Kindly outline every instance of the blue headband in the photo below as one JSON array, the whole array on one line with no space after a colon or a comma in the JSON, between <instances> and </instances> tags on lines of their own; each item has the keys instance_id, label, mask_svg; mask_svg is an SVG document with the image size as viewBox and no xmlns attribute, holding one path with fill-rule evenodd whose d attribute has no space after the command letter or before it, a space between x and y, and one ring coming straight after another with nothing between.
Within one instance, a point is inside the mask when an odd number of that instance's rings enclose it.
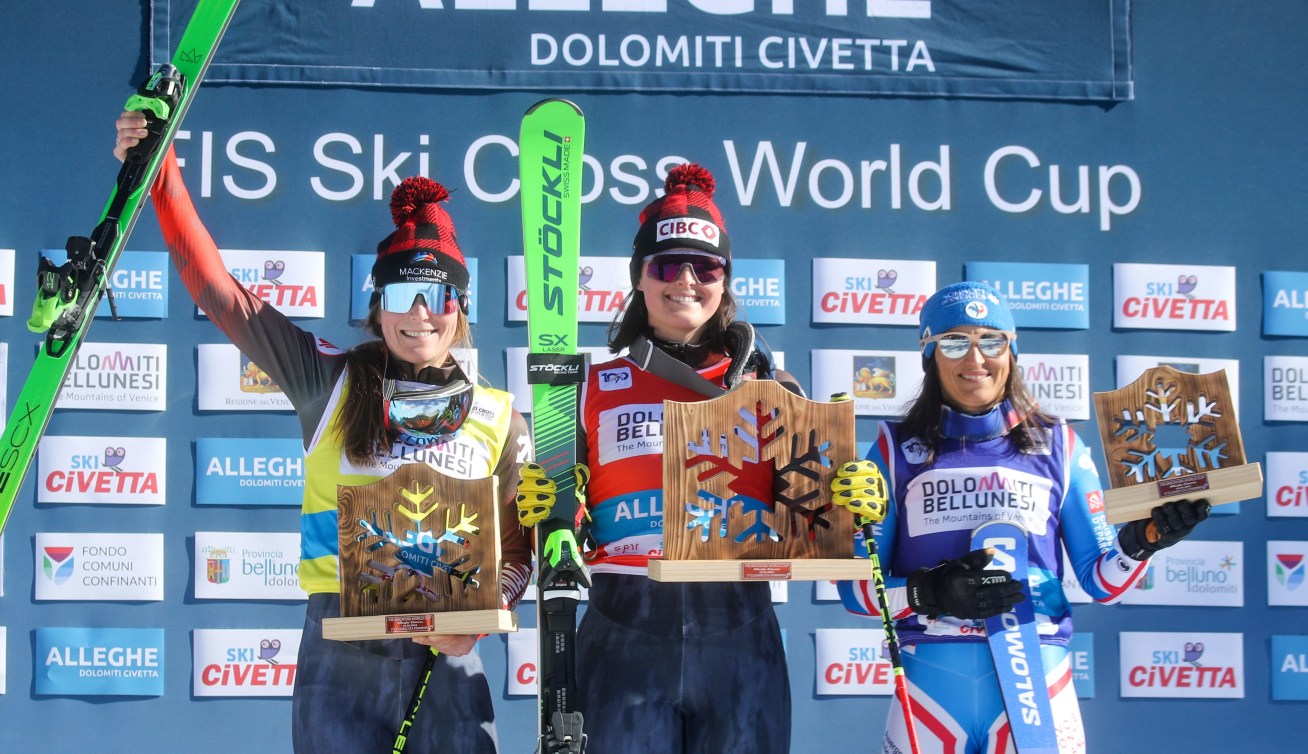
<instances>
[{"instance_id":1,"label":"blue headband","mask_svg":"<svg viewBox=\"0 0 1308 754\"><path fill-rule=\"evenodd\" d=\"M987 327L1008 332L1015 332L1015 324L1009 307L999 292L985 283L966 281L944 287L931 296L920 311L919 339L925 339L948 331L956 327L969 325ZM936 343L928 343L923 350L923 358L932 358ZM1012 354L1017 355L1016 340L1011 342Z\"/></svg>"}]
</instances>

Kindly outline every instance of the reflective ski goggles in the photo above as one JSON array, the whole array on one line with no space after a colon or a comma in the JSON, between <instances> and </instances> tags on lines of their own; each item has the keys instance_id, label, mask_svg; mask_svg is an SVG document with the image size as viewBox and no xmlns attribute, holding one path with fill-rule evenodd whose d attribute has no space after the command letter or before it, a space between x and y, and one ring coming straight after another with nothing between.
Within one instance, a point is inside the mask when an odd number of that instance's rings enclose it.
<instances>
[{"instance_id":1,"label":"reflective ski goggles","mask_svg":"<svg viewBox=\"0 0 1308 754\"><path fill-rule=\"evenodd\" d=\"M413 282L398 282L385 285L381 290L381 308L385 311L398 314L407 313L421 298L421 302L430 311L437 314L452 314L458 310L461 292L454 286L441 283Z\"/></svg>"},{"instance_id":2,"label":"reflective ski goggles","mask_svg":"<svg viewBox=\"0 0 1308 754\"><path fill-rule=\"evenodd\" d=\"M722 280L726 274L726 258L706 252L686 251L669 251L653 254L645 259L645 272L650 278L667 283L675 282L680 276L684 267L689 266L695 281L701 285Z\"/></svg>"},{"instance_id":3,"label":"reflective ski goggles","mask_svg":"<svg viewBox=\"0 0 1308 754\"><path fill-rule=\"evenodd\" d=\"M461 379L444 386L434 386L418 382L388 380L384 380L383 393L388 426L404 444L418 446L430 445L457 432L469 414L473 400L473 384Z\"/></svg>"},{"instance_id":4,"label":"reflective ski goggles","mask_svg":"<svg viewBox=\"0 0 1308 754\"><path fill-rule=\"evenodd\" d=\"M975 345L983 356L990 358L1000 357L1010 348L1010 344L1017 339L1017 334L1001 331L987 331L978 333L950 332L922 339L919 346L925 349L930 343L935 343L937 348L946 359L956 360L965 357Z\"/></svg>"}]
</instances>

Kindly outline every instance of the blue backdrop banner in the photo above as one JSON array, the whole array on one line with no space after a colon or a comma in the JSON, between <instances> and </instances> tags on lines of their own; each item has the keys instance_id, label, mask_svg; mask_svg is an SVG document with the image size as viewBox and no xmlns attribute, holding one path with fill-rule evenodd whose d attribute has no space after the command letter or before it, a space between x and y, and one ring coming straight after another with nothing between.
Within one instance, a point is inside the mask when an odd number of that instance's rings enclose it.
<instances>
[{"instance_id":1,"label":"blue backdrop banner","mask_svg":"<svg viewBox=\"0 0 1308 754\"><path fill-rule=\"evenodd\" d=\"M829 0L811 3L789 0L336 0L244 0L206 80L210 82L587 91L750 92L1022 98L1108 101L1133 99L1130 0L1068 0L1048 6L1008 0ZM168 60L195 0L151 0L151 58L154 65Z\"/></svg>"}]
</instances>

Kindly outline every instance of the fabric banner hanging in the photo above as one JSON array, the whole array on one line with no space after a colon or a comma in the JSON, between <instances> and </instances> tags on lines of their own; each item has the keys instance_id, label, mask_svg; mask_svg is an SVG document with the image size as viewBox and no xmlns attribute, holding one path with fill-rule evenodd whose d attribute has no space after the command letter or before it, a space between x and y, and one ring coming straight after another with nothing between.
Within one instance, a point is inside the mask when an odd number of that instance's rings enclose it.
<instances>
[{"instance_id":1,"label":"fabric banner hanging","mask_svg":"<svg viewBox=\"0 0 1308 754\"><path fill-rule=\"evenodd\" d=\"M206 82L502 90L785 93L1114 101L1133 99L1130 0L1067 0L1054 5L1002 0L580 0L244 0ZM195 0L150 0L152 65L167 60Z\"/></svg>"}]
</instances>

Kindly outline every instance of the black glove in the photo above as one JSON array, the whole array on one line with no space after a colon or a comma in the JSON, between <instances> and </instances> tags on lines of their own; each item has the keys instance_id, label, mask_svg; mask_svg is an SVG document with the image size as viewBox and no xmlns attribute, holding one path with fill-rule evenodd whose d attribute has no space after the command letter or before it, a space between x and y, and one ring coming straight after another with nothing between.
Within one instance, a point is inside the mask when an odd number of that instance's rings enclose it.
<instances>
[{"instance_id":1,"label":"black glove","mask_svg":"<svg viewBox=\"0 0 1308 754\"><path fill-rule=\"evenodd\" d=\"M1211 506L1206 499L1189 500L1185 499L1165 503L1152 509L1151 518L1128 522L1119 532L1119 544L1123 553L1136 560L1146 560L1155 552L1175 544L1190 534L1196 526L1207 518L1211 510Z\"/></svg>"},{"instance_id":2,"label":"black glove","mask_svg":"<svg viewBox=\"0 0 1308 754\"><path fill-rule=\"evenodd\" d=\"M945 561L933 568L921 568L909 575L907 581L908 601L914 612L932 619L944 615L964 619L981 619L1004 613L1026 598L1021 584L1013 579L1008 572L998 569L986 569L992 558L991 552L983 549L970 552L960 559Z\"/></svg>"}]
</instances>

